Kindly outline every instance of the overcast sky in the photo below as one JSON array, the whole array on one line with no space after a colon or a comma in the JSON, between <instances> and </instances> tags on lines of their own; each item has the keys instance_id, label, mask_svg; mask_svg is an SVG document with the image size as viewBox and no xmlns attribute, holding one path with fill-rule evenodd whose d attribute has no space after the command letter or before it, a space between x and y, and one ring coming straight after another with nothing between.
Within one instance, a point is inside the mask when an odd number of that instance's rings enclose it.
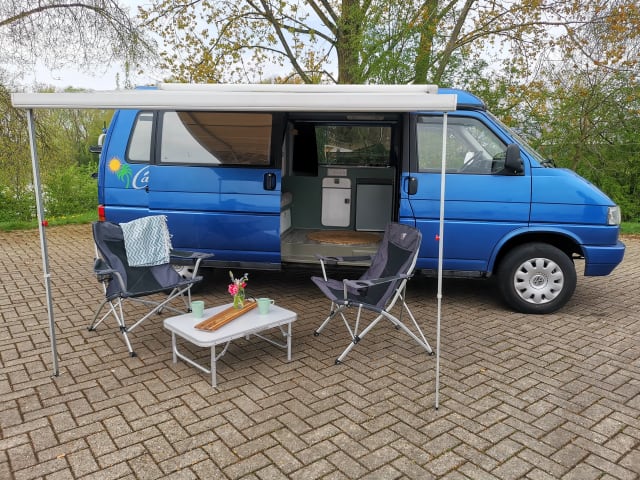
<instances>
[{"instance_id":1,"label":"overcast sky","mask_svg":"<svg viewBox=\"0 0 640 480\"><path fill-rule=\"evenodd\" d=\"M120 76L120 87L123 88L125 79L124 70L123 65L113 65L108 68L100 67L89 73L82 70L71 67L54 71L50 71L42 66L36 67L35 72L33 76L28 76L26 83L36 82L40 84L50 85L61 88L72 87L99 90L112 90L117 88L118 84L118 73ZM153 71L142 75L132 75L131 81L135 85L154 84L162 79L155 76ZM117 0L121 6L129 7L131 15L136 15L138 5L150 5L150 0Z\"/></svg>"},{"instance_id":2,"label":"overcast sky","mask_svg":"<svg viewBox=\"0 0 640 480\"><path fill-rule=\"evenodd\" d=\"M43 67L37 68L32 80L40 84L49 85L61 88L71 87L98 90L112 90L118 88L118 73L119 77L120 88L124 88L125 77L124 70L121 65L115 65L107 69L101 68L91 73L87 73L83 71L71 68L53 71L50 71ZM134 85L140 85L153 84L162 79L151 74L133 75L131 79Z\"/></svg>"}]
</instances>

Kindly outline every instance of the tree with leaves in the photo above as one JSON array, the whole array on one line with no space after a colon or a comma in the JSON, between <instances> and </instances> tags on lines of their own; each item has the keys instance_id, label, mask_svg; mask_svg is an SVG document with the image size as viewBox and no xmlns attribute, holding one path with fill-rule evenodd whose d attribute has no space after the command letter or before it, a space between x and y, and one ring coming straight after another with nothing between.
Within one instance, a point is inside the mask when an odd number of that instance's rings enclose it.
<instances>
[{"instance_id":1,"label":"tree with leaves","mask_svg":"<svg viewBox=\"0 0 640 480\"><path fill-rule=\"evenodd\" d=\"M163 38L164 48L160 53L166 68L176 80L197 82L254 81L269 74L271 67L278 66L289 72L282 81L356 83L453 83L458 74L466 69L481 69L487 74L486 64L526 79L537 72L540 55L553 51L561 54L582 49L580 30L590 28L606 39L607 47L602 56L615 61L625 56L624 40L640 35L640 11L636 0L528 1L496 2L492 0L453 0L446 2L434 0L302 0L295 2L280 0L155 0L149 7L140 9L141 19Z\"/></svg>"},{"instance_id":2,"label":"tree with leaves","mask_svg":"<svg viewBox=\"0 0 640 480\"><path fill-rule=\"evenodd\" d=\"M39 109L34 116L36 127L36 141L39 154L45 206L48 215L54 216L85 212L94 209L97 202L97 184L91 174L97 171L97 156L88 152L88 146L96 143L105 121L109 120L109 113L101 110L79 110ZM9 90L0 84L0 221L29 220L35 217L35 202L26 117L25 111L11 107Z\"/></svg>"},{"instance_id":3,"label":"tree with leaves","mask_svg":"<svg viewBox=\"0 0 640 480\"><path fill-rule=\"evenodd\" d=\"M115 0L84 0L80 1L58 0L3 0L0 4L0 62L7 70L0 69L0 220L27 220L34 217L35 208L26 120L24 112L11 107L9 90L17 90L16 82L9 79L9 68L19 76L34 68L38 62L51 69L72 65L86 69L97 67L102 68L118 59L131 66L151 56L153 49L128 11ZM95 169L95 157L88 152L87 145L94 143L107 116L104 112L51 111L41 110L35 115L38 148L41 159L41 168L47 212L56 215L89 210L96 201L96 185L89 172Z\"/></svg>"},{"instance_id":4,"label":"tree with leaves","mask_svg":"<svg viewBox=\"0 0 640 480\"><path fill-rule=\"evenodd\" d=\"M18 72L23 73L40 61L46 67L53 70L70 65L84 68L103 67L112 63L116 60L121 60L132 66L152 55L154 49L128 11L115 0L84 0L80 1L58 0L42 0L35 2L28 0L3 0L0 4L0 64L14 65Z\"/></svg>"}]
</instances>

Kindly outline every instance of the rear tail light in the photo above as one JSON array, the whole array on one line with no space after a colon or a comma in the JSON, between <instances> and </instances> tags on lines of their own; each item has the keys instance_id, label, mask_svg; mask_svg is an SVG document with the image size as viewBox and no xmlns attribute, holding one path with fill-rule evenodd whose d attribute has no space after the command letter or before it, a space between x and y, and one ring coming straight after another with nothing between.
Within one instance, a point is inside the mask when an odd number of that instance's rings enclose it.
<instances>
[{"instance_id":1,"label":"rear tail light","mask_svg":"<svg viewBox=\"0 0 640 480\"><path fill-rule=\"evenodd\" d=\"M98 205L98 220L102 222L103 222L106 220L105 215L105 209L104 205Z\"/></svg>"}]
</instances>

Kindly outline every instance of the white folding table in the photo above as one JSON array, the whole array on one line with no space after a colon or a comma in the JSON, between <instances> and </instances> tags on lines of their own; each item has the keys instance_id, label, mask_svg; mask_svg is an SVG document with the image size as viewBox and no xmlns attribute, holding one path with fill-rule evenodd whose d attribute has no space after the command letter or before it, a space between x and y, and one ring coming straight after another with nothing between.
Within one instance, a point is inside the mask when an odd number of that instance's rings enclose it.
<instances>
[{"instance_id":1,"label":"white folding table","mask_svg":"<svg viewBox=\"0 0 640 480\"><path fill-rule=\"evenodd\" d=\"M212 316L230 307L232 303L206 309L202 319L197 319L190 313L169 317L164 320L164 327L171 331L172 341L173 363L177 363L178 358L206 373L210 373L212 386L216 388L216 361L225 354L231 342L236 339L244 337L248 339L252 335L260 338L274 345L287 350L287 361L291 361L291 325L297 318L297 314L273 304L267 314L259 314L257 307L251 310L214 331L196 330L195 325ZM179 351L176 337L180 337L197 346L211 348L211 365L210 369L187 357ZM278 327L286 341L280 342L258 333ZM221 344L225 344L223 350L216 356L215 347Z\"/></svg>"}]
</instances>

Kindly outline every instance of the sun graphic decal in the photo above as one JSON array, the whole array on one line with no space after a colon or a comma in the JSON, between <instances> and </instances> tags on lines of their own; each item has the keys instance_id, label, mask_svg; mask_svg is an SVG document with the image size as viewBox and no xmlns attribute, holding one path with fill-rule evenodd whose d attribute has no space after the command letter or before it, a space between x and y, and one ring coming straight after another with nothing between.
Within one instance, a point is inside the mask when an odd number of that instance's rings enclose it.
<instances>
[{"instance_id":1,"label":"sun graphic decal","mask_svg":"<svg viewBox=\"0 0 640 480\"><path fill-rule=\"evenodd\" d=\"M121 162L118 158L114 157L109 162L108 167L110 171L116 175L118 179L125 183L125 188L129 188L132 176L132 172L131 167L127 164Z\"/></svg>"}]
</instances>

